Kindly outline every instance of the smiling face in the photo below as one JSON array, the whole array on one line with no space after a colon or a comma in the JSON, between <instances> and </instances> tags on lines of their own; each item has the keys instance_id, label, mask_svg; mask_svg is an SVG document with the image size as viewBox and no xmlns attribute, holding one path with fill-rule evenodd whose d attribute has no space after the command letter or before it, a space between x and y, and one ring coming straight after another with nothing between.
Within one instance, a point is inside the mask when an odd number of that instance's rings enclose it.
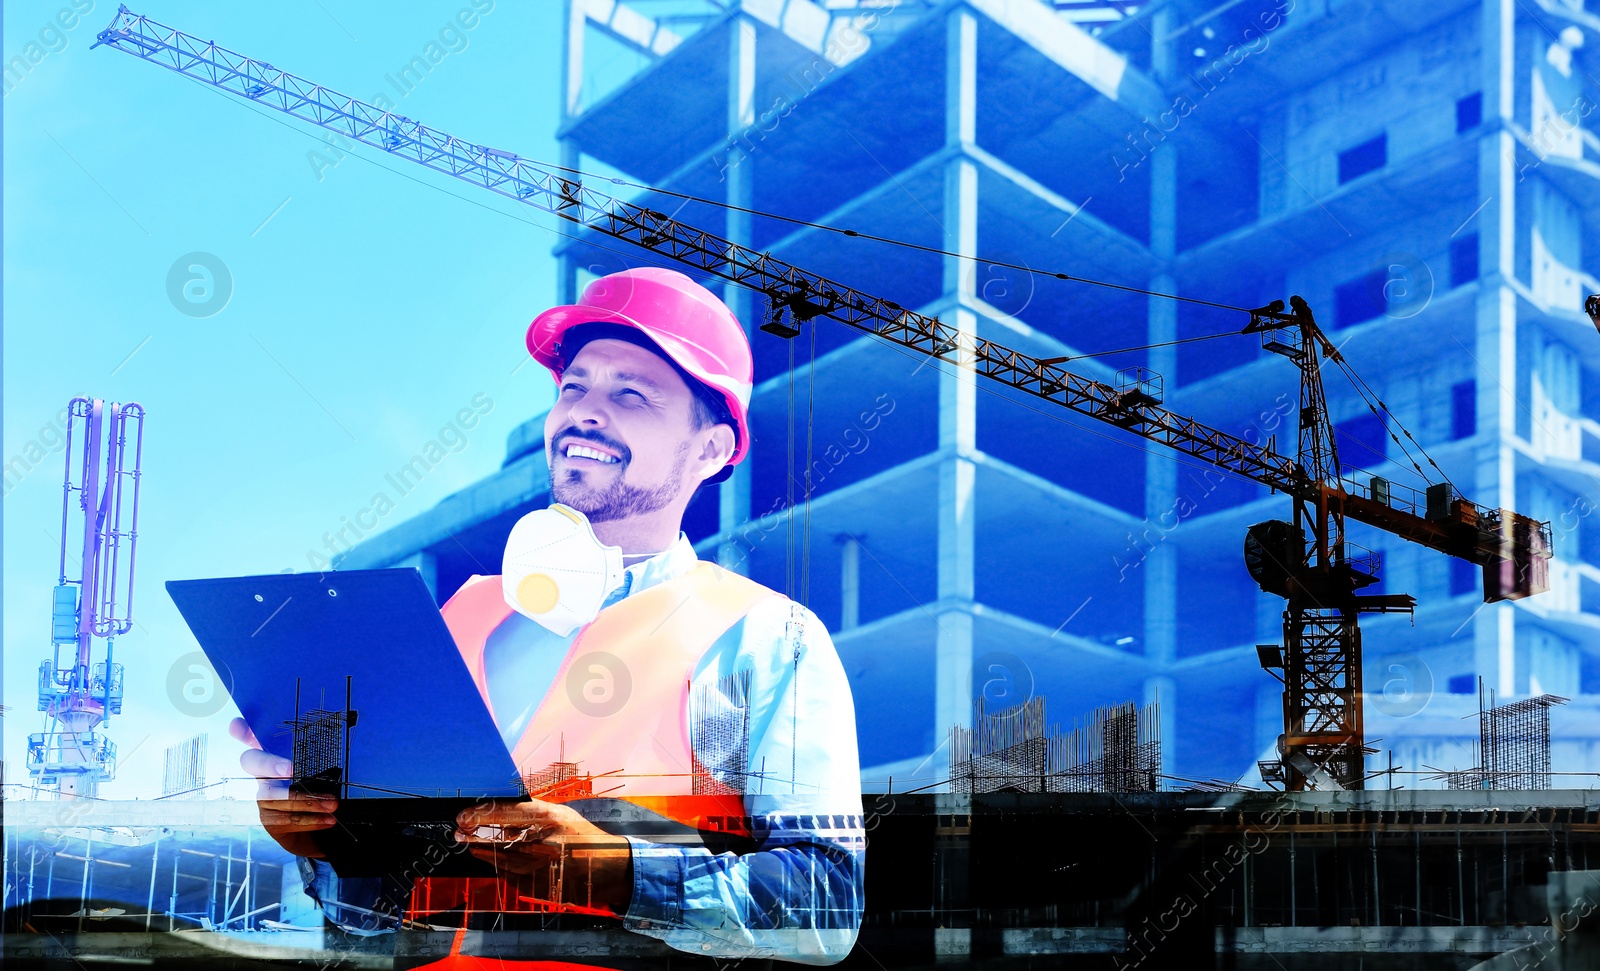
<instances>
[{"instance_id":1,"label":"smiling face","mask_svg":"<svg viewBox=\"0 0 1600 971\"><path fill-rule=\"evenodd\" d=\"M694 394L672 365L649 349L624 341L607 338L584 343L563 374L557 400L547 417L545 431L553 499L584 513L595 524L637 519L659 528L645 530L657 535L675 535L695 486L722 468L732 451L733 431L723 423L696 427Z\"/></svg>"}]
</instances>

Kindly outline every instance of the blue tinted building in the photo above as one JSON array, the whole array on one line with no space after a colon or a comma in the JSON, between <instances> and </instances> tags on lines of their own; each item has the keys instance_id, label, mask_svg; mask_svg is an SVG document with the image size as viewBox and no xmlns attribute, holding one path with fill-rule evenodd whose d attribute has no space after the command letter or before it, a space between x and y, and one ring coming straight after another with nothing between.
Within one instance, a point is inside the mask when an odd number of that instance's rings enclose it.
<instances>
[{"instance_id":1,"label":"blue tinted building","mask_svg":"<svg viewBox=\"0 0 1600 971\"><path fill-rule=\"evenodd\" d=\"M1528 601L1482 606L1477 568L1357 526L1351 540L1382 557L1382 592L1415 594L1417 615L1365 621L1366 730L1377 749L1369 769L1473 766L1479 679L1502 701L1550 692L1573 700L1552 714L1556 771L1593 770L1600 724L1600 337L1580 309L1600 270L1600 89L1591 76L1600 22L1581 2L1488 0L1255 0L1129 4L1032 0L728 0L569 0L562 162L655 186L634 201L1025 352L1108 382L1129 366L1161 373L1167 408L1294 452L1299 372L1245 335L1243 314L1056 279L1054 272L1249 307L1301 293L1352 365L1413 435L1395 437L1339 375L1325 378L1342 462L1408 487L1439 477L1422 452L1472 499L1552 521L1551 591ZM1042 692L1062 726L1101 704L1160 699L1168 773L1252 782L1282 728L1280 685L1259 668L1255 644L1280 642L1282 601L1257 591L1240 555L1247 526L1291 514L1289 500L1123 433L821 321L790 343L758 331L762 298L733 289L725 297L751 329L757 367L752 458L690 506L685 527L701 553L807 602L829 624L852 679L866 777L910 787L944 778L947 735L982 695L991 709ZM497 573L503 539L519 516L548 502L540 415L511 435L501 471L349 551L341 567L417 566L442 600L472 573ZM561 243L561 299L573 299L588 279L654 258L592 234ZM773 213L915 243L919 250L853 239L741 210ZM1395 785L1439 786L1416 774Z\"/></svg>"}]
</instances>

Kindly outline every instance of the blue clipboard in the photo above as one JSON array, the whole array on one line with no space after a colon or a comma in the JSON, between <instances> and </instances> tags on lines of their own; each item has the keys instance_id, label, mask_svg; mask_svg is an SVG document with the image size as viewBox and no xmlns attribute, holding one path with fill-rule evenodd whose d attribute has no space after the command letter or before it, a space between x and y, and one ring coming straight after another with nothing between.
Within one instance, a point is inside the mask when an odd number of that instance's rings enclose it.
<instances>
[{"instance_id":1,"label":"blue clipboard","mask_svg":"<svg viewBox=\"0 0 1600 971\"><path fill-rule=\"evenodd\" d=\"M356 718L348 733L348 775L341 780L344 798L463 797L471 799L522 796L524 791L512 758L429 592L414 568L167 581L166 589L266 752L292 759L293 738L288 725L300 710L345 711L347 684Z\"/></svg>"}]
</instances>

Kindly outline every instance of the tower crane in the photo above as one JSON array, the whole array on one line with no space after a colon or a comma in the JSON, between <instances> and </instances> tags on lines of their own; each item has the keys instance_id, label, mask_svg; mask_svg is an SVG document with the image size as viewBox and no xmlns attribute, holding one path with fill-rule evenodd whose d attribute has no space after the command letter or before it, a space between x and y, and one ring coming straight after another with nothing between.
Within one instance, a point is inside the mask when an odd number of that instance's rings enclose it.
<instances>
[{"instance_id":1,"label":"tower crane","mask_svg":"<svg viewBox=\"0 0 1600 971\"><path fill-rule=\"evenodd\" d=\"M1508 509L1488 509L1461 497L1445 480L1420 491L1402 489L1376 477L1364 482L1342 472L1320 378L1323 361L1343 362L1301 297L1250 310L1242 334L1259 335L1265 349L1293 360L1301 373L1298 452L1292 457L1162 408L1159 380L1142 369L1128 369L1109 385L1066 370L1063 358L1036 358L673 219L658 211L611 197L585 185L578 173L463 140L132 13L124 5L95 41L231 94L550 214L705 274L766 295L764 331L789 340L823 318L957 367L1157 443L1290 496L1294 519L1253 525L1244 543L1247 568L1263 590L1286 598L1282 646L1261 649L1262 663L1285 683L1282 760L1263 764L1263 776L1292 790L1318 786L1362 787L1364 750L1359 614L1412 611L1413 597L1359 593L1377 579L1371 559L1353 555L1344 528L1349 519L1483 567L1485 602L1520 599L1548 589L1549 525Z\"/></svg>"},{"instance_id":2,"label":"tower crane","mask_svg":"<svg viewBox=\"0 0 1600 971\"><path fill-rule=\"evenodd\" d=\"M53 589L52 624L53 656L39 664L38 708L56 723L53 730L29 735L26 765L37 786L55 786L60 798L95 797L100 782L115 778L116 745L98 728L122 710L124 666L114 661L114 639L131 630L144 412L142 405L78 397L69 402L58 583ZM104 640L104 661L93 661L95 640Z\"/></svg>"}]
</instances>

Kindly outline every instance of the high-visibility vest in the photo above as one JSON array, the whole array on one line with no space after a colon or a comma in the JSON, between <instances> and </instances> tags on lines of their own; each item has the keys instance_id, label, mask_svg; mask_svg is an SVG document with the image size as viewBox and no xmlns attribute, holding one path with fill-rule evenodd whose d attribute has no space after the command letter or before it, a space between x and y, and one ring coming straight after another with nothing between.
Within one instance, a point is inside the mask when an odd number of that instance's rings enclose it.
<instances>
[{"instance_id":1,"label":"high-visibility vest","mask_svg":"<svg viewBox=\"0 0 1600 971\"><path fill-rule=\"evenodd\" d=\"M688 573L630 595L608 607L578 632L548 689L512 750L513 761L526 779L558 763L576 763L591 780L594 792L701 830L726 830L728 821L745 815L740 794L694 794L695 762L691 744L690 681L705 651L764 599L780 595L755 582L704 560ZM484 655L488 638L514 612L504 599L499 575L470 578L440 611L491 714ZM482 897L487 881L470 878L425 878L417 882L437 913ZM547 962L498 961L453 953L450 959L423 967L560 967ZM494 894L514 901L515 894Z\"/></svg>"},{"instance_id":2,"label":"high-visibility vest","mask_svg":"<svg viewBox=\"0 0 1600 971\"><path fill-rule=\"evenodd\" d=\"M687 702L691 675L706 650L761 600L778 595L755 582L703 560L688 573L637 592L608 607L577 633L550 687L512 750L513 761L526 776L559 762L578 763L591 775L621 773L606 784L608 794L647 806L659 797L691 794L692 760ZM513 612L503 598L500 576L470 579L440 611L491 713L484 659L486 640Z\"/></svg>"}]
</instances>

